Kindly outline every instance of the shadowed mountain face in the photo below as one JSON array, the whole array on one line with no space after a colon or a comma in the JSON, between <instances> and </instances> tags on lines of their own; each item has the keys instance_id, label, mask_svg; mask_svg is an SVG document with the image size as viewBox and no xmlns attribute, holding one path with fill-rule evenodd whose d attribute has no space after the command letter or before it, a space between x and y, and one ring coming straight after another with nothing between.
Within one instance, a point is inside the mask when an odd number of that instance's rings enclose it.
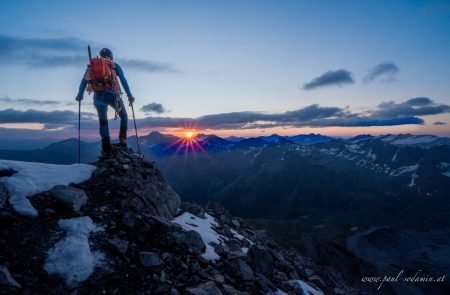
<instances>
[{"instance_id":1,"label":"shadowed mountain face","mask_svg":"<svg viewBox=\"0 0 450 295\"><path fill-rule=\"evenodd\" d=\"M445 197L450 187L447 164L450 160L450 149L446 146L442 146L425 149L414 147L399 148L377 139L370 139L358 142L333 141L310 145L284 144L269 144L248 146L244 148L231 148L220 152L198 153L190 158L156 149L146 151L155 158L177 191L183 192L185 198L202 202L213 200L222 203L235 213L248 217L263 217L294 218L305 214L309 215L328 216L333 212L351 220L360 215L362 219L370 220L380 218L386 222L386 216L379 216L383 213L395 220L399 219L397 215L408 216L408 222L415 222L412 212L417 212L417 205L425 210L428 204ZM445 215L444 209L437 209Z\"/></svg>"}]
</instances>

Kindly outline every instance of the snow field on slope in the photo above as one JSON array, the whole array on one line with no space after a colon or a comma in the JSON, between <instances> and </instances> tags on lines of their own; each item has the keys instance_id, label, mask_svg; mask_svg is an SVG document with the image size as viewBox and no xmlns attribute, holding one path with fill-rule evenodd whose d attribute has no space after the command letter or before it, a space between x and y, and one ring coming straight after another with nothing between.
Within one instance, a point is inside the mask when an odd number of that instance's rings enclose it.
<instances>
[{"instance_id":1,"label":"snow field on slope","mask_svg":"<svg viewBox=\"0 0 450 295\"><path fill-rule=\"evenodd\" d=\"M17 213L30 217L36 217L38 213L27 198L31 196L51 189L57 185L68 185L71 183L80 183L90 178L96 167L91 165L83 164L62 165L27 162L4 160L0 160L0 170L7 169L12 169L18 172L8 177L1 177L0 180L5 186L9 195L9 202Z\"/></svg>"}]
</instances>

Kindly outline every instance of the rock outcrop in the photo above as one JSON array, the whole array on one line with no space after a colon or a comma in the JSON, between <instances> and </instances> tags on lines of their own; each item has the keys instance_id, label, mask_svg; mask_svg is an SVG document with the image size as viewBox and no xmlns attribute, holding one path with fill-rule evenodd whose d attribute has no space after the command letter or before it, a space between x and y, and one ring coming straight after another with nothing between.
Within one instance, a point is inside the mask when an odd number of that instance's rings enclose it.
<instances>
[{"instance_id":1,"label":"rock outcrop","mask_svg":"<svg viewBox=\"0 0 450 295\"><path fill-rule=\"evenodd\" d=\"M40 215L33 220L16 214L7 204L0 211L0 294L22 293L29 294L118 294L276 294L359 294L339 281L339 274L321 268L295 251L282 249L265 232L255 231L238 218L233 217L220 206L213 204L203 207L188 203L181 204L180 198L166 183L160 171L155 164L144 160L129 150L117 149L112 157L102 158L93 164L98 167L89 180L66 187L57 187L34 196L30 200ZM83 273L83 281L73 269L80 269ZM87 273L84 264L94 269Z\"/></svg>"}]
</instances>

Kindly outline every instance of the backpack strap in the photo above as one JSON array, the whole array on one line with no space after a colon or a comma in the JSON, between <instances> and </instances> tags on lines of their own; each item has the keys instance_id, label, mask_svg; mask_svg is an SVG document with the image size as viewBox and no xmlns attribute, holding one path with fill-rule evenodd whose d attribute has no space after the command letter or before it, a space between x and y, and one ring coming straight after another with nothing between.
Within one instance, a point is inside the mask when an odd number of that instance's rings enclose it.
<instances>
[{"instance_id":1,"label":"backpack strap","mask_svg":"<svg viewBox=\"0 0 450 295\"><path fill-rule=\"evenodd\" d=\"M121 94L121 90L117 75L117 71L116 68L115 63L112 59L111 62L111 70L113 86L113 90L116 95L120 95Z\"/></svg>"}]
</instances>

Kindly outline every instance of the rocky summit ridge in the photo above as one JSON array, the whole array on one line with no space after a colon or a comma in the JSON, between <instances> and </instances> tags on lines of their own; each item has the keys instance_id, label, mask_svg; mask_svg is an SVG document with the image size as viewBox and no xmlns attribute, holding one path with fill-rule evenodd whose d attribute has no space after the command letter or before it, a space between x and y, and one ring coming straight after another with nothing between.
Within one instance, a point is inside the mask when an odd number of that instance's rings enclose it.
<instances>
[{"instance_id":1,"label":"rocky summit ridge","mask_svg":"<svg viewBox=\"0 0 450 295\"><path fill-rule=\"evenodd\" d=\"M111 157L101 158L91 165L97 166L90 178L78 184L58 185L47 191L41 192L28 199L39 214L34 218L28 218L17 214L6 200L9 193L0 180L0 294L195 294L360 294L344 284L338 272L315 265L312 260L292 250L281 249L263 230L255 230L216 204L209 204L204 207L191 203L182 203L177 193L168 186L156 164L142 159L130 149L116 149ZM4 170L0 177L14 177L15 170Z\"/></svg>"}]
</instances>

